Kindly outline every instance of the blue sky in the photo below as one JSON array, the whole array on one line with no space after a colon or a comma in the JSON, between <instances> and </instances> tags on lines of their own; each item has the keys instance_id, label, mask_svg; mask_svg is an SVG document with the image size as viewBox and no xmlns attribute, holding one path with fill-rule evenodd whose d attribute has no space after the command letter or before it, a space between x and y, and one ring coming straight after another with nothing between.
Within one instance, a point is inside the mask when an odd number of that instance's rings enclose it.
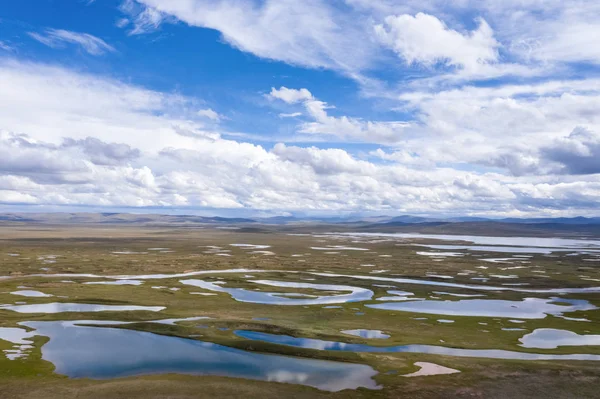
<instances>
[{"instance_id":1,"label":"blue sky","mask_svg":"<svg viewBox=\"0 0 600 399\"><path fill-rule=\"evenodd\" d=\"M5 211L33 210L129 209L134 212L193 212L228 214L385 214L521 216L597 215L600 195L600 53L594 39L600 35L600 6L595 1L463 0L459 2L368 0L325 1L219 0L24 0L5 4L0 9L0 205Z\"/></svg>"}]
</instances>

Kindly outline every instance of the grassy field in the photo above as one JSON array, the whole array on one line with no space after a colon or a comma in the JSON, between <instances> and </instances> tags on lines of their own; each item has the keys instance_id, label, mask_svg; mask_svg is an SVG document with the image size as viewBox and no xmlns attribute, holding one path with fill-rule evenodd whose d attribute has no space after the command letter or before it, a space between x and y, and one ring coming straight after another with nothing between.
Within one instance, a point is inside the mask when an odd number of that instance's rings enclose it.
<instances>
[{"instance_id":1,"label":"grassy field","mask_svg":"<svg viewBox=\"0 0 600 399\"><path fill-rule=\"evenodd\" d=\"M600 287L600 262L585 262L586 255L549 257L536 254L525 263L485 263L481 258L505 258L511 254L465 252L465 256L434 261L416 251L429 251L409 240L372 240L368 242L317 235L290 235L276 231L248 232L210 228L133 227L129 226L34 226L17 224L0 227L0 276L11 277L0 281L0 304L61 302L128 305L165 306L163 311L31 314L0 310L0 327L15 327L22 321L79 320L110 320L133 321L126 328L217 343L250 351L368 364L379 372L375 379L384 388L375 391L362 389L329 393L305 386L220 377L161 375L100 380L66 378L53 372L53 365L41 359L41 350L47 338L38 336L27 357L10 361L0 353L0 398L112 398L285 397L464 398L599 398L600 370L598 363L578 361L523 361L441 356L411 353L355 353L300 349L240 339L232 331L242 329L337 341L386 346L408 344L426 344L469 349L501 349L524 352L556 354L579 353L600 354L600 346L564 346L551 350L528 349L518 346L518 338L537 328L565 329L582 334L600 334L600 314L596 309L566 314L591 321L583 322L549 316L516 325L506 318L442 316L366 308L392 289L410 291L417 297L435 297L434 291L473 295L482 292L465 289L364 280L347 277L318 277L309 272L327 272L348 275L418 279L498 286L504 283L528 284L527 288ZM148 279L138 286L92 285L83 283L110 280L96 277L46 277L38 275L90 273L98 276L164 274L240 268L250 271L230 274L218 273L192 277L208 281L225 281L223 286L255 290L325 295L329 293L308 289L277 288L251 283L252 278L320 284L341 284L373 290L373 301L334 304L340 308L326 309L324 305L284 306L237 302L227 292L205 297L192 292L209 292L180 282L181 278ZM418 370L414 362L425 361L460 370L459 374L406 378L400 375ZM382 330L392 337L384 340L368 340L341 334L341 330L362 328ZM519 300L529 297L547 298L554 295L501 291L485 291L485 299ZM207 316L211 319L167 325L153 324L147 320ZM600 294L565 294L568 299L583 299L600 307ZM269 245L270 255L230 245L238 243ZM10 293L22 289L41 291L52 298L20 297ZM337 245L368 248L364 251L310 249ZM451 276L452 280L426 277L428 274ZM13 345L0 339L0 351ZM489 275L517 275L509 280ZM443 324L437 319L452 319L455 323ZM526 331L502 331L519 326ZM466 299L442 295L442 299ZM490 278L483 282L472 278Z\"/></svg>"}]
</instances>

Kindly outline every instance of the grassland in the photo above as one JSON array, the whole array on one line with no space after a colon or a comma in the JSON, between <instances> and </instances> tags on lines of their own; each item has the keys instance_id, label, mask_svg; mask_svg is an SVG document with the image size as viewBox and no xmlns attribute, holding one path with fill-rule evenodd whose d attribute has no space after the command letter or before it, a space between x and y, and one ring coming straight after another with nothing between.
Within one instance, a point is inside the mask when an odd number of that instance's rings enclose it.
<instances>
[{"instance_id":1,"label":"grassland","mask_svg":"<svg viewBox=\"0 0 600 399\"><path fill-rule=\"evenodd\" d=\"M278 306L238 302L225 293L209 296L191 295L201 289L179 283L179 279L168 278L146 281L140 286L90 285L83 283L105 279L70 276L51 278L31 274L75 274L118 275L169 274L207 270L243 269L272 271L253 276L272 280L349 285L373 290L376 297L386 296L390 288L373 286L392 284L419 297L430 297L433 291L464 293L472 290L379 282L340 277L327 278L310 275L310 271L424 279L428 273L452 276L453 283L498 285L508 282L516 282L539 288L599 286L600 262L584 262L585 255L550 257L535 254L526 268L501 270L512 265L482 262L478 254L469 253L462 257L448 257L438 263L416 252L426 250L409 242L388 241L355 243L333 237L290 235L276 231L248 232L210 228L192 228L110 226L37 226L14 224L0 227L0 276L11 276L0 282L0 304L62 302L167 306L162 312L105 312L95 313L23 314L0 309L0 327L14 327L23 320L78 320L85 319L135 321L122 327L213 342L252 351L369 364L379 372L376 379L384 388L377 391L362 389L330 393L303 386L229 378L173 375L144 376L109 380L71 379L54 373L52 364L41 359L41 347L48 338L36 337L35 347L25 359L9 360L0 353L0 398L134 398L269 397L462 398L599 398L600 368L597 363L578 361L515 361L399 353L352 353L299 349L240 339L232 331L244 329L311 338L377 345L427 344L470 349L502 349L526 352L600 354L600 346L562 347L544 351L521 348L517 344L523 332L501 330L516 326L504 318L440 316L370 309L363 305L377 301L339 304L339 309L325 309L323 305L301 306ZM568 315L591 320L583 322L551 317L529 320L517 326L530 331L539 328L565 329L582 334L600 334L600 311L590 310ZM401 374L413 372L417 361L427 361L461 370L460 374L402 379ZM208 281L223 280L228 287L257 289L245 275L254 275L250 271L236 274L217 274L198 277ZM341 330L358 328L379 329L391 335L387 340L366 340L342 334ZM207 315L211 319L168 326L144 322L159 318L181 318ZM519 292L486 292L486 299L519 300L533 295ZM269 245L274 255L265 255L229 245L236 243ZM370 251L317 251L309 248L332 245L366 247ZM50 294L53 298L27 298L11 295L21 287ZM487 282L472 281L473 275L514 274L519 278L508 280L490 278ZM584 299L600 307L600 294L568 294L571 299ZM211 252L209 246L220 246L230 257ZM455 323L443 324L436 321L441 318L451 318ZM10 343L0 340L0 350L10 348ZM507 254L489 253L482 257L503 257ZM277 288L276 292L298 292L294 289ZM301 290L308 295L317 291ZM148 248L169 248L161 251Z\"/></svg>"}]
</instances>

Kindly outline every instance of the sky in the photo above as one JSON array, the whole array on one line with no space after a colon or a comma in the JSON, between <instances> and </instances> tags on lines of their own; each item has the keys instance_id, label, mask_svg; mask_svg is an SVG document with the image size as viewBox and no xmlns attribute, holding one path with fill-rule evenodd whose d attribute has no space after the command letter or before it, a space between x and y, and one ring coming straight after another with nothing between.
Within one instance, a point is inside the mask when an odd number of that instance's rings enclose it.
<instances>
[{"instance_id":1,"label":"sky","mask_svg":"<svg viewBox=\"0 0 600 399\"><path fill-rule=\"evenodd\" d=\"M2 2L0 9L0 211L112 211L233 215L393 215L519 217L599 216L600 198L600 2L594 0L140 0L23 0Z\"/></svg>"}]
</instances>

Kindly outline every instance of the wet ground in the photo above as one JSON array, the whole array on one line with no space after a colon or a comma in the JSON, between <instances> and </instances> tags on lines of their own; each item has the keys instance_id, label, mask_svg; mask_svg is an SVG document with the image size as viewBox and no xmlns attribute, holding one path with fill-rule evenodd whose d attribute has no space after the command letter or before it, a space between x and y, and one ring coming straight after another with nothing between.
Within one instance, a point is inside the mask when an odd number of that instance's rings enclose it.
<instances>
[{"instance_id":1,"label":"wet ground","mask_svg":"<svg viewBox=\"0 0 600 399\"><path fill-rule=\"evenodd\" d=\"M600 262L600 241L548 238L348 234L255 234L232 231L169 231L145 229L138 231L139 237L115 238L117 231L91 230L69 237L69 229L57 229L54 237L14 240L5 235L0 252L0 366L8 371L6 383L33 375L96 379L173 374L222 377L291 384L329 392L341 391L364 395L392 395L400 388L456 393L463 389L475 389L486 380L490 364L507 371L526 370L534 375L565 366L573 372L588 373L590 383L600 378L596 373L600 359Z\"/></svg>"}]
</instances>

